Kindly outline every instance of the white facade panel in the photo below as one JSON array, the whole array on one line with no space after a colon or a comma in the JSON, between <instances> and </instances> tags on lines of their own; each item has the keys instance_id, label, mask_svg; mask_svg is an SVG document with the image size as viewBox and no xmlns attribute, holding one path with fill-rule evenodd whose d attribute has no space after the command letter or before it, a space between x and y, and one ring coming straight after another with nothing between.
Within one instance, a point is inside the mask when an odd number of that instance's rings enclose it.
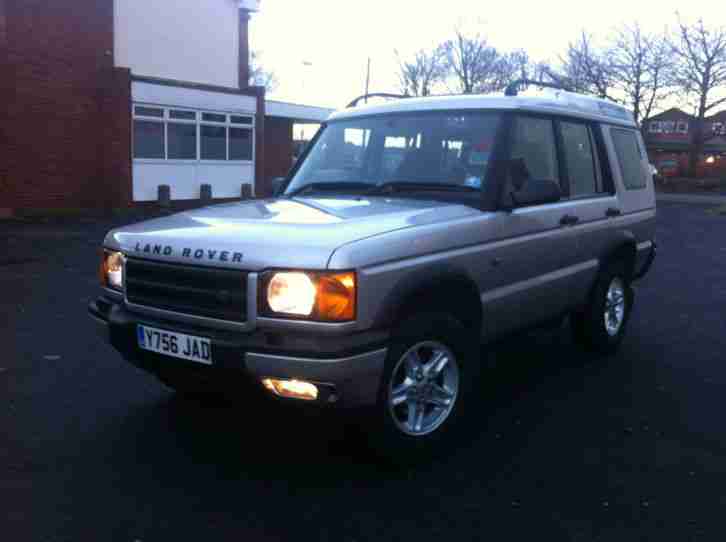
<instances>
[{"instance_id":1,"label":"white facade panel","mask_svg":"<svg viewBox=\"0 0 726 542\"><path fill-rule=\"evenodd\" d=\"M158 185L165 184L170 186L171 200L200 199L201 184L211 184L213 198L239 198L241 194L241 187L244 182L254 187L254 164L216 163L193 163L164 161L134 160L133 167L133 201L156 201L158 197Z\"/></svg>"},{"instance_id":2,"label":"white facade panel","mask_svg":"<svg viewBox=\"0 0 726 542\"><path fill-rule=\"evenodd\" d=\"M229 112L252 114L256 113L256 98L251 96L201 90L157 84L140 81L132 81L132 100L137 103L143 103L199 109L215 110Z\"/></svg>"},{"instance_id":3,"label":"white facade panel","mask_svg":"<svg viewBox=\"0 0 726 542\"><path fill-rule=\"evenodd\" d=\"M115 0L114 5L114 56L116 66L130 68L133 74L235 88L239 88L239 1L232 0Z\"/></svg>"}]
</instances>

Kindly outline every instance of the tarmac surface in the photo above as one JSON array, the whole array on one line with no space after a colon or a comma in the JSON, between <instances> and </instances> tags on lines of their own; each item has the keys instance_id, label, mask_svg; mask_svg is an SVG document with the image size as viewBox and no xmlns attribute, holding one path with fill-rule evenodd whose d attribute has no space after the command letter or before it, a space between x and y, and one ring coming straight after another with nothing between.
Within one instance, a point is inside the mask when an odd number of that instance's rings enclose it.
<instances>
[{"instance_id":1,"label":"tarmac surface","mask_svg":"<svg viewBox=\"0 0 726 542\"><path fill-rule=\"evenodd\" d=\"M726 216L709 213L706 206L660 203L658 211L658 257L649 275L637 286L635 311L619 354L605 360L583 354L572 344L567 329L524 335L487 348L497 366L486 373L472 419L471 440L440 460L410 468L391 468L376 462L365 449L365 435L352 434L335 414L282 407L251 399L239 403L202 405L180 399L152 377L131 367L96 336L85 306L97 293L96 265L99 245L111 222L0 223L0 388L4 406L0 411L0 539L10 542L41 541L320 540L324 541L447 540L676 541L725 539L726 491Z\"/></svg>"}]
</instances>

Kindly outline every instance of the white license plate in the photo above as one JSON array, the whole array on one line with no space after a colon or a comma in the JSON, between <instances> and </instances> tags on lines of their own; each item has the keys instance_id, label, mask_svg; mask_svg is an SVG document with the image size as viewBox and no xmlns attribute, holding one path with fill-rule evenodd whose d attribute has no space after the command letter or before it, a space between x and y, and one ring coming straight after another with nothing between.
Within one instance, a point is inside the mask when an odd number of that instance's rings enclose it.
<instances>
[{"instance_id":1,"label":"white license plate","mask_svg":"<svg viewBox=\"0 0 726 542\"><path fill-rule=\"evenodd\" d=\"M141 349L209 365L212 365L211 341L206 338L168 331L143 325L137 325L137 343Z\"/></svg>"}]
</instances>

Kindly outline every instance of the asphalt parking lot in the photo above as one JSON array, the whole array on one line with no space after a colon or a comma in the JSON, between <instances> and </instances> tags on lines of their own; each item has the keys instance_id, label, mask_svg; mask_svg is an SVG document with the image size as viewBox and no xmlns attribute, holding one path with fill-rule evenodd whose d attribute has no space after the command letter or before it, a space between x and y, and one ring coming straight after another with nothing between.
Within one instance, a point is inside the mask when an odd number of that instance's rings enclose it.
<instances>
[{"instance_id":1,"label":"asphalt parking lot","mask_svg":"<svg viewBox=\"0 0 726 542\"><path fill-rule=\"evenodd\" d=\"M109 223L0 224L0 392L4 406L0 411L0 539L9 541L314 540L346 541L385 540L568 540L575 541L678 540L723 540L726 499L726 216L710 214L698 205L664 204L659 206L659 256L650 275L638 285L635 314L619 355L604 361L584 355L573 346L566 330L530 334L494 346L490 351L498 366L487 372L471 430L471 442L433 463L405 469L380 466L365 454L364 435L349 435L335 416L276 407L255 400L201 406L182 400L147 375L129 366L95 335L85 308L96 291L97 248Z\"/></svg>"}]
</instances>

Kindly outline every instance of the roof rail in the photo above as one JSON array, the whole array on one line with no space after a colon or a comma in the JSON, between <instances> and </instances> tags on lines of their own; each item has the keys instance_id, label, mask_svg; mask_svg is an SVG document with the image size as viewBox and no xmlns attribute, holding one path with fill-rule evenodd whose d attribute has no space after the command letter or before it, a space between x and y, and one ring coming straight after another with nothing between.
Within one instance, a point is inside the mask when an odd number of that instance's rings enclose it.
<instances>
[{"instance_id":1,"label":"roof rail","mask_svg":"<svg viewBox=\"0 0 726 542\"><path fill-rule=\"evenodd\" d=\"M505 90L505 96L511 96L509 97L517 96L521 86L530 85L542 88L549 88L571 92L572 92L572 89L566 85L554 83L550 83L528 79L520 79L514 81L507 86Z\"/></svg>"},{"instance_id":2,"label":"roof rail","mask_svg":"<svg viewBox=\"0 0 726 542\"><path fill-rule=\"evenodd\" d=\"M402 99L410 97L406 95L393 94L389 93L371 93L359 96L350 102L346 107L349 108L356 107L360 101L368 98L375 97L391 98Z\"/></svg>"}]
</instances>

